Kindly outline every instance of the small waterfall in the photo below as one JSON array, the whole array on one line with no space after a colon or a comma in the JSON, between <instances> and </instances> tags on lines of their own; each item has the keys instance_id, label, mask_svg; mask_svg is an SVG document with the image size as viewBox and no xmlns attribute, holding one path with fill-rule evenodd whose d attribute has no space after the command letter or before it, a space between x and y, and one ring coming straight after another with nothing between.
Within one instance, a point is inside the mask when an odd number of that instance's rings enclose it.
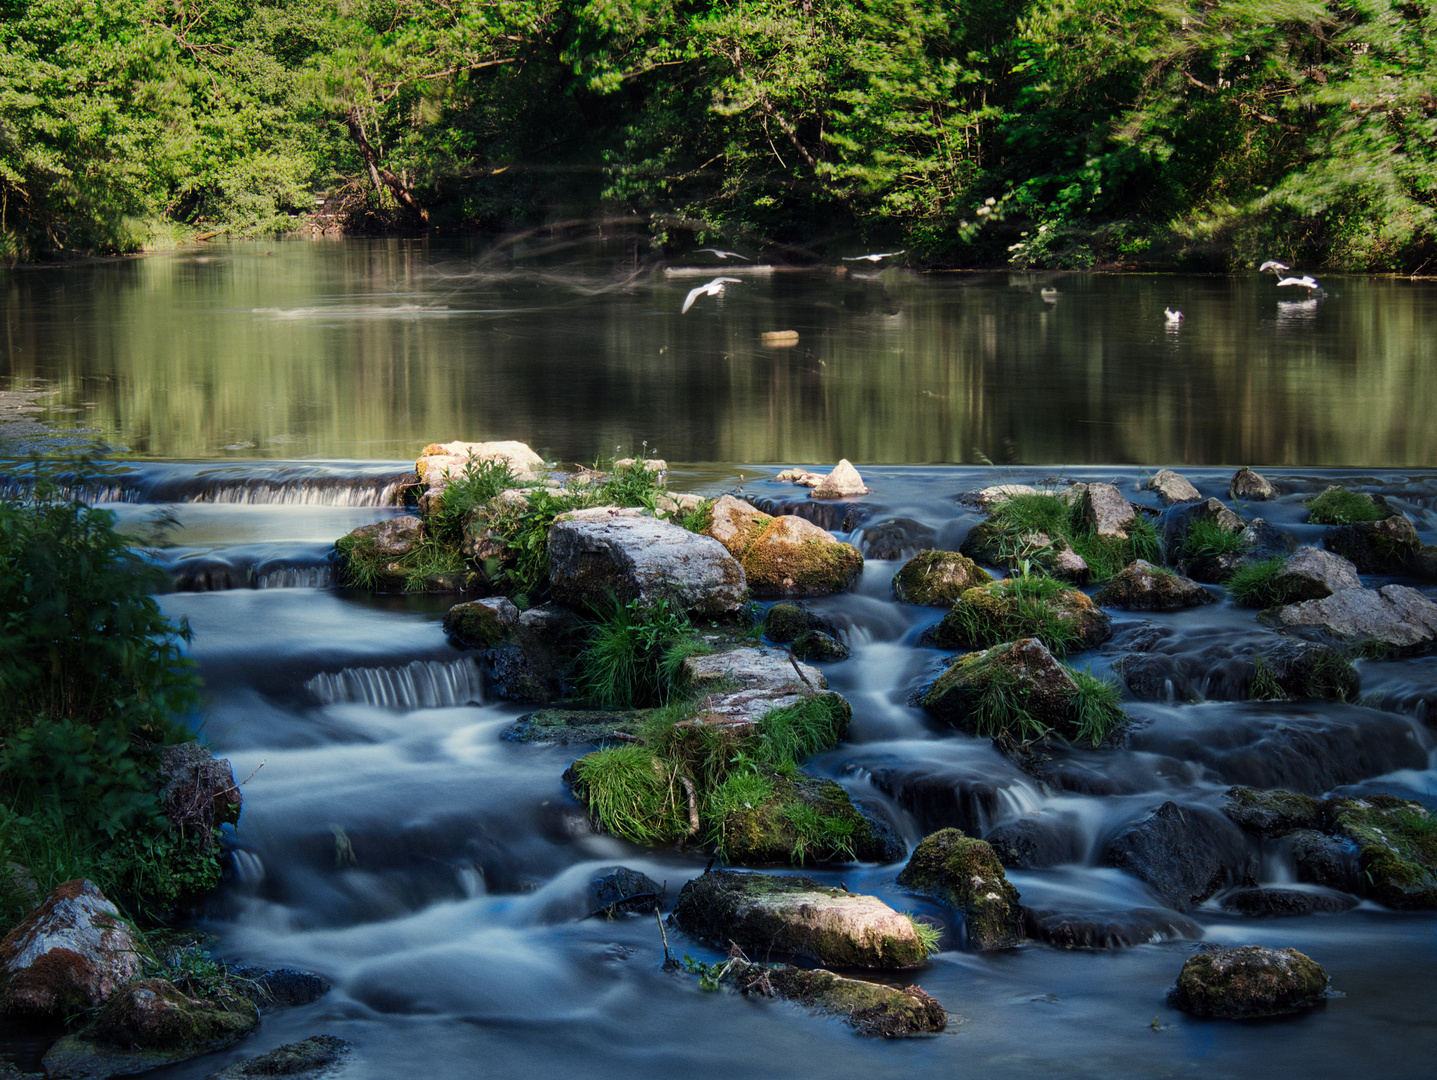
<instances>
[{"instance_id":1,"label":"small waterfall","mask_svg":"<svg viewBox=\"0 0 1437 1080\"><path fill-rule=\"evenodd\" d=\"M257 885L265 880L266 870L262 859L256 854L242 848L235 848L230 853L234 875L237 881L244 885L251 886Z\"/></svg>"},{"instance_id":2,"label":"small waterfall","mask_svg":"<svg viewBox=\"0 0 1437 1080\"><path fill-rule=\"evenodd\" d=\"M332 565L326 564L318 566L299 566L281 567L266 571L253 571L252 582L253 587L258 589L275 588L328 588L336 584Z\"/></svg>"},{"instance_id":3,"label":"small waterfall","mask_svg":"<svg viewBox=\"0 0 1437 1080\"><path fill-rule=\"evenodd\" d=\"M320 673L305 683L305 688L324 704L361 703L402 711L483 703L481 669L475 660L467 658L452 662L416 661L402 667L346 668L336 673Z\"/></svg>"},{"instance_id":4,"label":"small waterfall","mask_svg":"<svg viewBox=\"0 0 1437 1080\"><path fill-rule=\"evenodd\" d=\"M248 505L289 505L386 506L394 504L397 492L407 483L404 476L378 477L311 477L284 480L249 477L197 479L184 490L174 493L173 501L201 503Z\"/></svg>"}]
</instances>

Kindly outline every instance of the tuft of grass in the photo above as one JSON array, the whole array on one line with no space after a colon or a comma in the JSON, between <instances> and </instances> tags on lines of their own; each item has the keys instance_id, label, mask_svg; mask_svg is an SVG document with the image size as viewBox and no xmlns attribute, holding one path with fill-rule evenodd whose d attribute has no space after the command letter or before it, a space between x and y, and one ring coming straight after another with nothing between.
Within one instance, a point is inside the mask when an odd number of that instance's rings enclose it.
<instances>
[{"instance_id":1,"label":"tuft of grass","mask_svg":"<svg viewBox=\"0 0 1437 1080\"><path fill-rule=\"evenodd\" d=\"M830 860L851 861L856 858L853 842L856 825L854 820L823 813L807 803L796 801L787 804L783 809L783 816L795 830L792 854L793 861L801 866L812 852Z\"/></svg>"},{"instance_id":2,"label":"tuft of grass","mask_svg":"<svg viewBox=\"0 0 1437 1080\"><path fill-rule=\"evenodd\" d=\"M1070 587L1054 578L1026 573L965 591L944 621L946 635L972 647L985 647L1025 637L1037 637L1055 655L1063 655L1079 642L1081 635L1075 619L1067 616L1057 605Z\"/></svg>"},{"instance_id":3,"label":"tuft of grass","mask_svg":"<svg viewBox=\"0 0 1437 1080\"><path fill-rule=\"evenodd\" d=\"M1046 738L1053 730L1033 715L1028 706L1028 691L1017 676L1003 668L992 666L970 703L969 719L973 732L982 737L1031 741Z\"/></svg>"},{"instance_id":4,"label":"tuft of grass","mask_svg":"<svg viewBox=\"0 0 1437 1080\"><path fill-rule=\"evenodd\" d=\"M1249 692L1249 700L1287 701L1288 695L1279 682L1275 673L1260 654L1255 654L1254 659L1254 667Z\"/></svg>"},{"instance_id":5,"label":"tuft of grass","mask_svg":"<svg viewBox=\"0 0 1437 1080\"><path fill-rule=\"evenodd\" d=\"M1216 559L1226 555L1240 553L1245 549L1239 532L1225 529L1212 519L1201 519L1191 523L1180 544L1180 554L1186 562L1202 562Z\"/></svg>"},{"instance_id":6,"label":"tuft of grass","mask_svg":"<svg viewBox=\"0 0 1437 1080\"><path fill-rule=\"evenodd\" d=\"M575 776L588 801L590 811L606 830L638 844L649 845L673 841L687 834L687 812L681 787L669 763L655 756L648 748L635 745L601 750L579 759L574 765Z\"/></svg>"},{"instance_id":7,"label":"tuft of grass","mask_svg":"<svg viewBox=\"0 0 1437 1080\"><path fill-rule=\"evenodd\" d=\"M1081 671L1068 667L1069 672L1078 688L1070 703L1073 732L1077 740L1087 742L1096 748L1123 723L1126 717L1121 705L1121 689L1116 681L1100 679L1092 674L1090 668Z\"/></svg>"},{"instance_id":8,"label":"tuft of grass","mask_svg":"<svg viewBox=\"0 0 1437 1080\"><path fill-rule=\"evenodd\" d=\"M993 509L990 520L1005 539L1002 544L1014 565L1026 558L1041 564L1047 563L1058 548L1071 547L1088 565L1094 581L1104 581L1114 576L1136 558L1158 564L1163 561L1162 541L1149 517L1139 512L1129 527L1127 539L1100 537L1082 518L1081 504L1055 495L1025 494L1012 497ZM1035 546L1029 536L1038 532L1047 535L1052 543L1046 546Z\"/></svg>"},{"instance_id":9,"label":"tuft of grass","mask_svg":"<svg viewBox=\"0 0 1437 1080\"><path fill-rule=\"evenodd\" d=\"M1344 525L1382 520L1388 516L1388 509L1366 494L1339 487L1331 487L1320 494L1303 502L1308 509L1310 523L1329 525Z\"/></svg>"},{"instance_id":10,"label":"tuft of grass","mask_svg":"<svg viewBox=\"0 0 1437 1080\"><path fill-rule=\"evenodd\" d=\"M634 708L666 704L675 697L677 680L685 658L708 651L681 608L664 598L655 604L642 607L636 599L625 604L615 600L608 616L590 625L589 642L577 660L577 683L581 694L602 708Z\"/></svg>"},{"instance_id":11,"label":"tuft of grass","mask_svg":"<svg viewBox=\"0 0 1437 1080\"><path fill-rule=\"evenodd\" d=\"M441 509L428 520L428 528L440 543L457 547L463 540L464 526L471 513L504 491L518 486L518 479L506 460L480 460L470 459L459 477L453 478L444 490Z\"/></svg>"},{"instance_id":12,"label":"tuft of grass","mask_svg":"<svg viewBox=\"0 0 1437 1080\"><path fill-rule=\"evenodd\" d=\"M927 921L908 912L904 912L912 924L920 945L925 955L931 956L940 951L941 935L940 928Z\"/></svg>"},{"instance_id":13,"label":"tuft of grass","mask_svg":"<svg viewBox=\"0 0 1437 1080\"><path fill-rule=\"evenodd\" d=\"M1228 594L1237 605L1252 608L1268 608L1289 603L1292 591L1277 584L1276 579L1286 565L1286 559L1279 556L1263 560L1247 563L1240 567L1227 583Z\"/></svg>"}]
</instances>

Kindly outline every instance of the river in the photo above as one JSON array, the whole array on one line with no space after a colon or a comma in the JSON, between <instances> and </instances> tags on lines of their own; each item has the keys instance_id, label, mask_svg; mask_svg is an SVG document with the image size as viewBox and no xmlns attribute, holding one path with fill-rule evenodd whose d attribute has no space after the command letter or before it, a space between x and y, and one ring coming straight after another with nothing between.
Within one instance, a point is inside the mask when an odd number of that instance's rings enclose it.
<instances>
[{"instance_id":1,"label":"river","mask_svg":"<svg viewBox=\"0 0 1437 1080\"><path fill-rule=\"evenodd\" d=\"M674 896L708 856L641 849L591 831L559 778L577 751L504 740L523 707L488 697L473 657L447 642L440 625L448 597L371 597L336 588L327 554L338 535L399 510L380 505L383 487L431 440L520 438L552 460L588 463L643 450L669 459L672 490L799 498L769 478L782 466L854 461L870 488L869 517L953 548L979 516L955 496L998 481L1112 480L1135 502L1158 506L1142 482L1168 465L1220 499L1236 466L1255 465L1285 492L1273 503L1239 506L1314 544L1300 500L1335 481L1381 491L1437 543L1435 283L1349 278L1294 297L1268 277L921 275L903 270L752 272L680 315L686 292L704 281L538 236L494 246L387 241L243 244L93 266L0 271L7 327L0 390L39 389L43 434L12 444L57 449L98 438L121 470L104 502L182 586L161 599L167 615L188 620L206 691L199 731L246 782L230 877L196 919L226 958L315 970L334 984L318 1003L267 1015L258 1033L233 1050L155 1074L179 1080L323 1031L353 1043L342 1077L759 1076L1429 1077L1437 1047L1437 918L1364 904L1340 914L1268 920L1235 915L1213 900L1189 913L1192 929L1106 950L1065 950L1034 942L1000 955L966 952L951 912L897 889L898 865L808 868L945 925L944 950L912 975L953 1017L941 1037L871 1042L795 1006L701 991L692 977L665 973L654 919L582 919L588 879L614 864L645 871ZM869 558L855 592L813 603L841 626L854 655L824 672L855 708L848 741L810 764L886 814L909 845L942 824L982 833L1020 818L1061 826L1075 849L1060 865L1009 872L1026 905L1105 918L1160 905L1138 879L1096 864L1104 839L1165 801L1212 808L1230 784L1311 786L1292 748L1342 732L1352 751L1326 767L1324 790L1432 793L1437 660L1358 661L1364 697L1354 706L1209 700L1124 703L1136 725L1129 748L1085 753L1086 785L1040 784L988 744L945 728L906 703L942 660L920 637L942 614L891 601L892 559ZM1338 995L1302 1017L1253 1024L1198 1020L1169 1008L1164 997L1196 941L1297 947L1326 966ZM1228 601L1151 619L1116 611L1117 631L1152 620L1181 645L1238 649L1272 635ZM1281 851L1264 850L1263 881L1291 883ZM1120 651L1110 645L1075 657L1104 675ZM675 951L710 960L718 954L669 928ZM771 330L797 330L794 347L764 345Z\"/></svg>"}]
</instances>

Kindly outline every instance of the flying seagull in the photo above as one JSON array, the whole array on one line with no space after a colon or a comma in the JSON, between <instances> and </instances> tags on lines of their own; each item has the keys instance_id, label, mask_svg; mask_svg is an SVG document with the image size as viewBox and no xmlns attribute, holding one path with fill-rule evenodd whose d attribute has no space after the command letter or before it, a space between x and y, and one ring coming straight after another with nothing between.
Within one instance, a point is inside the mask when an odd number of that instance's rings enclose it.
<instances>
[{"instance_id":1,"label":"flying seagull","mask_svg":"<svg viewBox=\"0 0 1437 1080\"><path fill-rule=\"evenodd\" d=\"M710 253L715 255L718 259L725 260L731 257L741 259L745 261L752 261L747 257L735 252L722 250L714 248L704 248L702 249L697 249L697 253Z\"/></svg>"},{"instance_id":2,"label":"flying seagull","mask_svg":"<svg viewBox=\"0 0 1437 1080\"><path fill-rule=\"evenodd\" d=\"M700 295L722 296L725 288L725 283L741 283L739 279L724 277L718 277L705 284L694 288L688 293L680 313L686 313Z\"/></svg>"},{"instance_id":3,"label":"flying seagull","mask_svg":"<svg viewBox=\"0 0 1437 1080\"><path fill-rule=\"evenodd\" d=\"M1176 311L1165 307L1164 312L1167 324L1172 325L1178 325L1184 318L1184 314L1180 311Z\"/></svg>"},{"instance_id":4,"label":"flying seagull","mask_svg":"<svg viewBox=\"0 0 1437 1080\"><path fill-rule=\"evenodd\" d=\"M1289 270L1289 266L1278 261L1274 260L1269 260L1262 263L1259 267L1259 272L1264 272L1271 269L1275 274L1280 277L1282 272Z\"/></svg>"},{"instance_id":5,"label":"flying seagull","mask_svg":"<svg viewBox=\"0 0 1437 1080\"><path fill-rule=\"evenodd\" d=\"M875 263L884 259L897 256L905 253L905 249L893 252L885 253L877 253L848 257L843 257L844 261L853 261L866 260Z\"/></svg>"},{"instance_id":6,"label":"flying seagull","mask_svg":"<svg viewBox=\"0 0 1437 1080\"><path fill-rule=\"evenodd\" d=\"M1277 282L1278 286L1301 286L1309 289L1309 294L1320 287L1318 281L1309 275L1305 275L1301 277L1293 277L1283 278Z\"/></svg>"}]
</instances>

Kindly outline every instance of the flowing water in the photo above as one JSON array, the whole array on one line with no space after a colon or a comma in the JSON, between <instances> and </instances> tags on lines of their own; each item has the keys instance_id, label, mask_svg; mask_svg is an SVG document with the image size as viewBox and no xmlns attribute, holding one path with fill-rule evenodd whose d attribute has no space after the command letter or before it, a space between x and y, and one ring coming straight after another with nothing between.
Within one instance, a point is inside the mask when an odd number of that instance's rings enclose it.
<instances>
[{"instance_id":1,"label":"flowing water","mask_svg":"<svg viewBox=\"0 0 1437 1080\"><path fill-rule=\"evenodd\" d=\"M1437 1045L1437 918L1363 905L1341 914L1270 920L1234 916L1213 901L1180 918L1135 923L1130 913L1161 906L1136 878L1095 864L1106 837L1167 801L1212 808L1231 783L1432 796L1437 660L1361 661L1361 705L1224 701L1221 658L1270 635L1229 602L1153 618L1115 612L1117 635L1150 620L1173 646L1215 657L1194 701L1126 702L1136 727L1128 749L1076 752L1041 784L987 744L939 725L906 702L943 662L920 638L942 613L891 601L892 560L870 557L856 591L812 604L839 624L854 654L824 673L855 707L849 741L810 765L886 815L909 843L946 824L977 833L1028 821L1062 847L1054 866L1010 872L1027 905L1095 920L1129 945L1068 951L1036 943L996 956L967 952L951 912L896 888L898 865L809 868L812 874L941 922L945 947L915 980L953 1015L945 1035L897 1043L866 1040L794 1006L702 992L694 978L663 973L660 931L653 918L585 919L589 879L615 864L645 871L673 895L708 862L703 853L640 849L592 832L559 778L578 750L514 743L502 735L525 708L489 696L479 666L441 632L448 597L373 597L336 588L328 555L335 537L389 514L389 487L426 441L518 437L552 458L578 462L646 448L669 458L671 489L789 498L802 494L767 480L779 466L853 459L870 487L868 524L899 520L908 546L955 547L978 516L954 496L997 481L1114 480L1135 502L1158 505L1140 486L1153 468L1177 466L1206 494L1224 498L1235 465L1258 465L1286 494L1244 511L1317 543L1300 499L1334 481L1382 491L1437 542L1437 451L1432 441L1435 284L1354 279L1329 283L1316 298L1281 296L1270 278L924 276L887 271L869 280L819 272L752 274L679 316L685 293L705 280L579 261L574 251L354 242L232 247L102 266L4 273L7 336L0 390L43 390L32 446L99 437L119 466L100 498L177 581L162 607L189 622L206 690L201 733L247 783L229 878L199 918L226 958L321 972L334 988L315 1004L273 1013L240 1048L162 1074L197 1079L230 1061L324 1031L354 1043L343 1077L754 1076L1430 1076ZM1324 964L1339 995L1304 1017L1246 1024L1197 1020L1168 1008L1163 997L1196 941L1297 947ZM1261 878L1291 884L1291 861L1269 844ZM1113 644L1075 658L1104 674L1121 649ZM712 960L716 953L668 929L674 951ZM761 333L798 329L796 348L765 348ZM1162 307L1182 307L1187 318L1169 332ZM879 553L862 526L841 537Z\"/></svg>"}]
</instances>

